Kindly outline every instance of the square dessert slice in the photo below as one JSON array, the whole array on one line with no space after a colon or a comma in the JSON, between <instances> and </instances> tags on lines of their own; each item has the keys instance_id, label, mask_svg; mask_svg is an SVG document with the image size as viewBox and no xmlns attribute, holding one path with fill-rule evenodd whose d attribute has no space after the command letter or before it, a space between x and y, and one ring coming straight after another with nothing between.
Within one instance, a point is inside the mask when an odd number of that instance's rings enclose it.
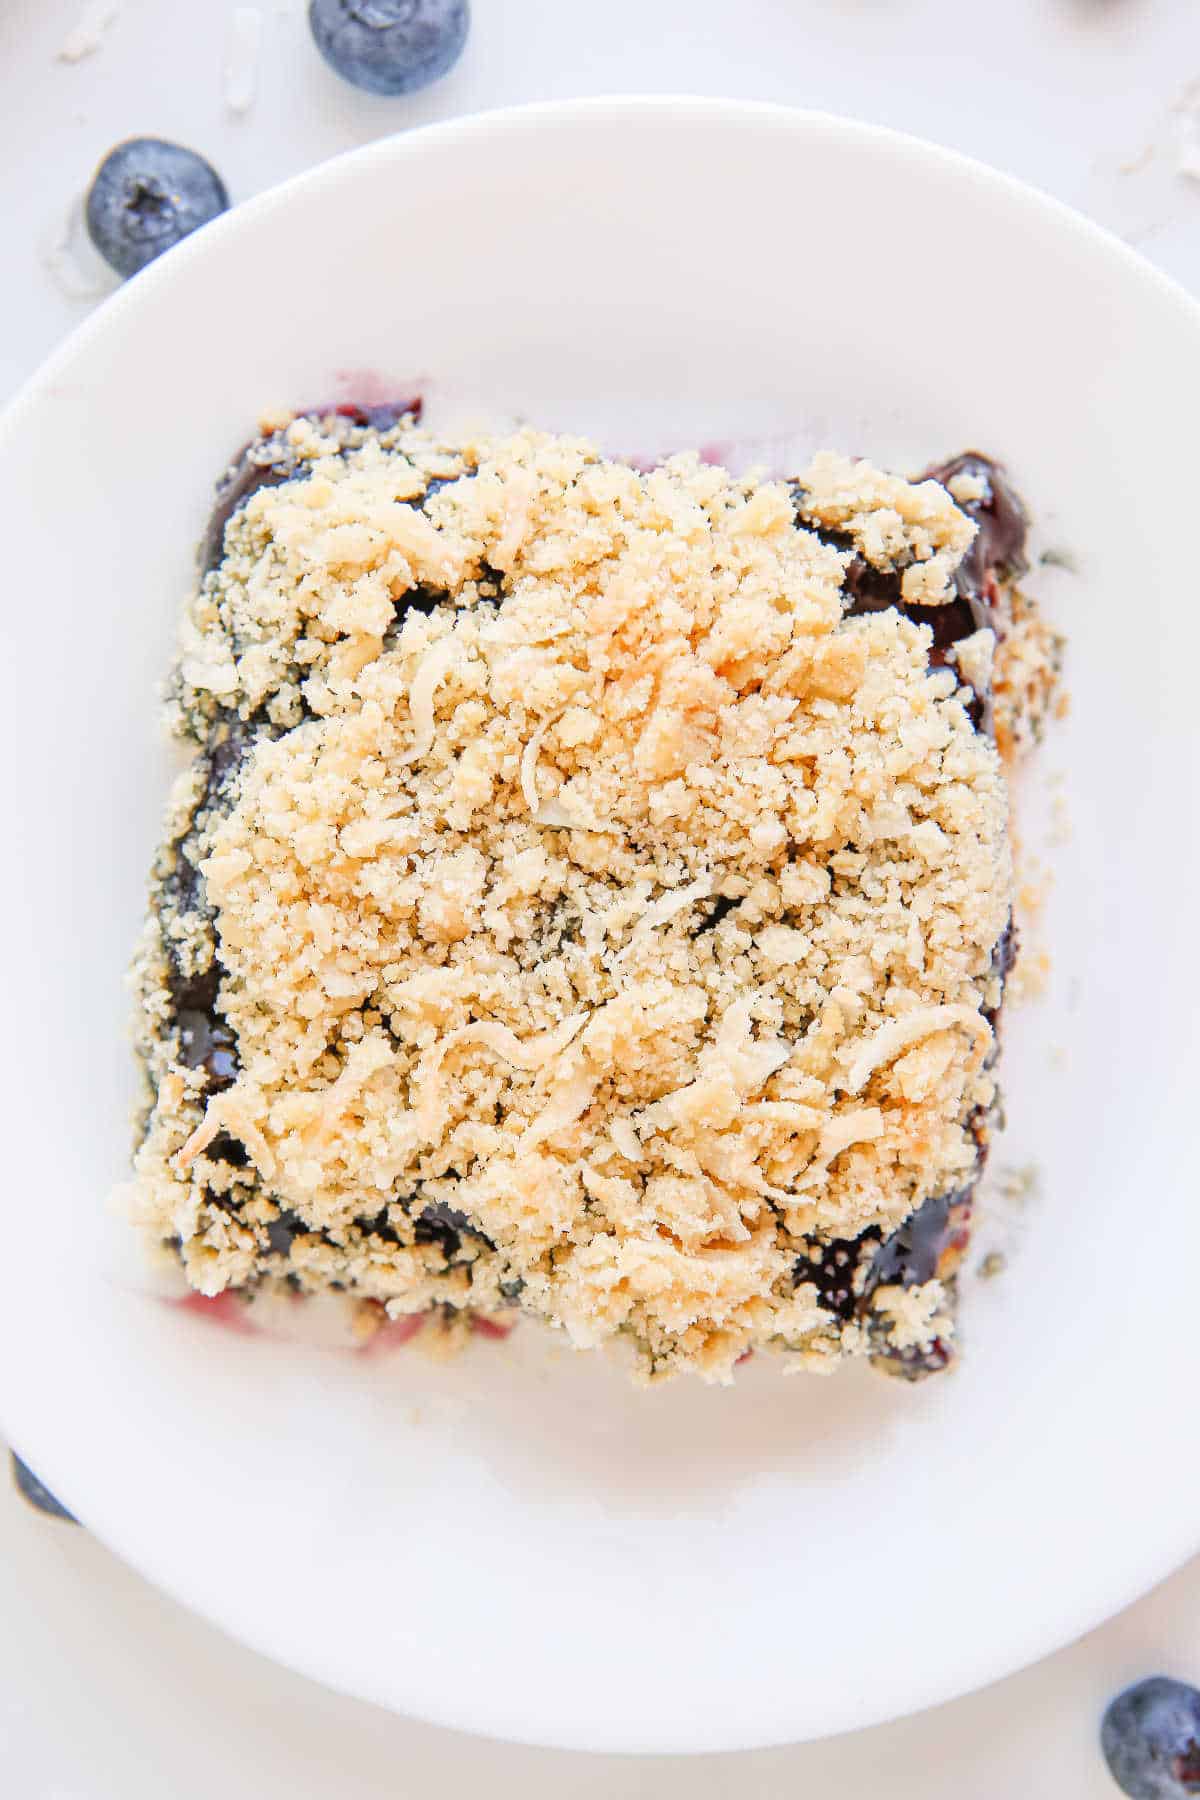
<instances>
[{"instance_id":1,"label":"square dessert slice","mask_svg":"<svg viewBox=\"0 0 1200 1800\"><path fill-rule=\"evenodd\" d=\"M170 705L196 759L173 795L137 968L147 1107L136 1163L139 1219L202 1293L342 1289L372 1316L530 1314L586 1347L626 1339L644 1377L689 1370L718 1381L758 1348L813 1369L856 1355L910 1376L945 1366L952 1354L954 1285L994 1102L995 1027L1012 948L1006 785L1000 756L1049 694L1051 639L1013 585L1023 566L1024 515L1001 470L972 455L913 483L828 455L791 483L733 477L688 455L644 473L573 440L528 433L447 444L421 431L414 412L348 410L296 418L249 445L224 480L185 625Z\"/></svg>"}]
</instances>

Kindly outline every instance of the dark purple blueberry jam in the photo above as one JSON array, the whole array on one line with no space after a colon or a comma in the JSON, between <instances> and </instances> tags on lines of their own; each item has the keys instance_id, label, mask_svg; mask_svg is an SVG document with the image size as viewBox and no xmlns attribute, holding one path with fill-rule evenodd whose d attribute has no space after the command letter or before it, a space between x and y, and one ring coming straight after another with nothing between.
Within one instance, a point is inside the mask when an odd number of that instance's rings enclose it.
<instances>
[{"instance_id":1,"label":"dark purple blueberry jam","mask_svg":"<svg viewBox=\"0 0 1200 1800\"><path fill-rule=\"evenodd\" d=\"M228 523L254 493L265 487L277 486L296 478L303 472L304 462L278 445L256 441L242 451L218 487L217 498L199 549L199 561L202 573L209 573L217 567L222 558L225 532Z\"/></svg>"},{"instance_id":2,"label":"dark purple blueberry jam","mask_svg":"<svg viewBox=\"0 0 1200 1800\"><path fill-rule=\"evenodd\" d=\"M177 1015L180 1061L189 1068L203 1068L207 1074L209 1092L216 1092L231 1085L236 1078L239 1066L234 1035L224 1020L214 1011L183 1009Z\"/></svg>"},{"instance_id":3,"label":"dark purple blueberry jam","mask_svg":"<svg viewBox=\"0 0 1200 1800\"><path fill-rule=\"evenodd\" d=\"M922 479L931 479L945 486L961 473L979 478L986 490L979 500L956 502L978 525L977 535L959 567L958 578L960 592L984 590L990 575L1004 579L1016 578L1028 568L1026 549L1028 517L1002 466L976 452L967 452L926 471Z\"/></svg>"},{"instance_id":4,"label":"dark purple blueberry jam","mask_svg":"<svg viewBox=\"0 0 1200 1800\"><path fill-rule=\"evenodd\" d=\"M810 1283L816 1286L820 1304L844 1322L849 1322L859 1309L860 1299L855 1280L860 1265L878 1240L878 1234L867 1233L860 1239L833 1239L823 1245L817 1245L795 1263L793 1271L795 1285Z\"/></svg>"},{"instance_id":5,"label":"dark purple blueberry jam","mask_svg":"<svg viewBox=\"0 0 1200 1800\"><path fill-rule=\"evenodd\" d=\"M982 628L996 629L996 580L1017 576L1028 566L1025 551L1028 523L1026 513L1001 466L971 451L925 472L920 478L945 484L961 473L976 476L985 486L981 499L957 503L977 524L977 534L955 574L956 599L939 606L920 605L903 599L901 573L877 569L856 553L847 569L843 584L850 597L845 616L854 617L894 608L915 623L929 627L933 637L929 657L931 668L947 667L953 647ZM815 527L802 517L803 491L797 486L793 488L801 522L834 548L853 552L854 544L845 532ZM967 709L976 729L992 736L991 694L977 694Z\"/></svg>"},{"instance_id":6,"label":"dark purple blueberry jam","mask_svg":"<svg viewBox=\"0 0 1200 1800\"><path fill-rule=\"evenodd\" d=\"M921 1381L932 1375L941 1373L955 1361L955 1351L942 1337L935 1337L929 1344L898 1350L887 1344L871 1357L872 1363L889 1374L913 1382Z\"/></svg>"},{"instance_id":7,"label":"dark purple blueberry jam","mask_svg":"<svg viewBox=\"0 0 1200 1800\"><path fill-rule=\"evenodd\" d=\"M936 1278L945 1251L954 1248L955 1234L963 1229L962 1210L970 1206L971 1188L964 1188L953 1193L929 1198L882 1245L869 1271L868 1286L870 1290L887 1285L918 1286Z\"/></svg>"},{"instance_id":8,"label":"dark purple blueberry jam","mask_svg":"<svg viewBox=\"0 0 1200 1800\"><path fill-rule=\"evenodd\" d=\"M241 450L218 486L216 502L198 552L202 573L212 572L221 561L227 524L254 493L265 487L277 486L294 479L303 479L311 470L309 461L296 455L280 437L253 440ZM351 403L309 409L304 416L315 419L339 417L360 428L382 432L392 429L404 416L418 421L423 406L419 396L403 400L370 405Z\"/></svg>"}]
</instances>

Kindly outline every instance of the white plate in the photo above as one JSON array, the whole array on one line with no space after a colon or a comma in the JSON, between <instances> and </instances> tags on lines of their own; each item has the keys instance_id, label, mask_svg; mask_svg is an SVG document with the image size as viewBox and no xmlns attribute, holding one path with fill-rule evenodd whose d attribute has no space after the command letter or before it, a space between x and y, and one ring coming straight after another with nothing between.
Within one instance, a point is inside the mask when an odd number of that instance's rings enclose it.
<instances>
[{"instance_id":1,"label":"white plate","mask_svg":"<svg viewBox=\"0 0 1200 1800\"><path fill-rule=\"evenodd\" d=\"M0 905L8 983L0 1413L10 1438L93 1530L154 1580L247 1642L335 1686L436 1721L543 1743L628 1750L726 1749L837 1731L939 1701L1047 1652L1133 1598L1200 1542L1193 1325L1200 1232L1191 1137L1200 1075L1193 995L1199 609L1189 546L1199 485L1200 313L1118 243L1037 195L952 155L857 124L741 104L674 99L551 106L459 122L372 145L246 205L142 274L84 326L17 400L0 429L8 868ZM435 419L466 409L588 431L626 452L728 439L825 441L911 466L973 444L1003 456L1038 509L1043 541L1074 553L1079 577L1046 571L1046 589L1071 633L1072 721L1054 733L1042 774L1068 769L1072 832L1040 932L1055 954L1049 998L1011 1020L1005 1062L1011 1129L1001 1160L1037 1163L1041 1198L1025 1209L1008 1273L969 1296L962 1371L913 1391L865 1373L789 1382L762 1358L729 1390L630 1391L608 1363L551 1349L531 1330L438 1367L415 1351L370 1359L220 1332L151 1298L104 1199L128 1153L125 968L169 768L155 706L213 477L263 407L318 401L364 383L358 370L392 391L423 386ZM981 1233L1015 1235L1001 1206Z\"/></svg>"}]
</instances>

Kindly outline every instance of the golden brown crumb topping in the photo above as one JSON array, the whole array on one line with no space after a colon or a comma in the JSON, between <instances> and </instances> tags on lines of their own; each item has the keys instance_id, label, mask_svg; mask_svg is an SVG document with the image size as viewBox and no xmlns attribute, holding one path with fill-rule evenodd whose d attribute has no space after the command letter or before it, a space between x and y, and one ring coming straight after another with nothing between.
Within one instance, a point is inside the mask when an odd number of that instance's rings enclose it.
<instances>
[{"instance_id":1,"label":"golden brown crumb topping","mask_svg":"<svg viewBox=\"0 0 1200 1800\"><path fill-rule=\"evenodd\" d=\"M210 831L203 872L219 944L221 1009L237 1042L237 1079L203 1103L194 1070L166 1069L140 1165L141 1211L157 1232L179 1236L191 1279L207 1293L247 1279L256 1245L210 1202L218 1132L241 1145L266 1203L313 1233L295 1261L315 1283L362 1216L388 1214L396 1241L351 1272L354 1285L400 1314L448 1298L490 1305L506 1292L585 1347L626 1332L650 1366L723 1378L746 1349L769 1344L814 1363L858 1344L859 1326L838 1327L794 1268L812 1242L894 1230L922 1200L968 1179L978 1154L968 1123L989 1102L993 953L1011 907L1005 785L995 747L972 729L953 672L928 668L927 633L892 610L844 619L841 583L848 556L797 525L789 489L679 458L647 474L602 458L585 443L531 433L446 448L410 428L344 455L307 419L287 433L308 477L258 491L227 528L225 561L192 606L182 657L182 705L203 718L216 706L270 719L240 772L235 803ZM807 514L843 531L870 562L902 569L906 599L941 600L974 529L944 490L824 455L803 476ZM432 1196L469 1221L479 1249L446 1289L409 1224L416 1195ZM936 1284L887 1296L906 1346L943 1327Z\"/></svg>"}]
</instances>

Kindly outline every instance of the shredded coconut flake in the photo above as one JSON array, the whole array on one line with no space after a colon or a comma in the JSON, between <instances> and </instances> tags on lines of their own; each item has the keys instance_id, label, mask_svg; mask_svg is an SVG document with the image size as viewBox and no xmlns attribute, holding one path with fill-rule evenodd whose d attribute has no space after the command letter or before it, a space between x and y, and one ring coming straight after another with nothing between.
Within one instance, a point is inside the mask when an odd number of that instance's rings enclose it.
<instances>
[{"instance_id":1,"label":"shredded coconut flake","mask_svg":"<svg viewBox=\"0 0 1200 1800\"><path fill-rule=\"evenodd\" d=\"M628 1118L618 1117L610 1121L609 1133L620 1154L636 1164L642 1160L643 1152L641 1141L632 1123Z\"/></svg>"},{"instance_id":2,"label":"shredded coconut flake","mask_svg":"<svg viewBox=\"0 0 1200 1800\"><path fill-rule=\"evenodd\" d=\"M260 7L238 6L233 9L230 21L228 43L224 72L224 97L227 110L235 116L245 115L253 104L256 92L263 26L263 16Z\"/></svg>"},{"instance_id":3,"label":"shredded coconut flake","mask_svg":"<svg viewBox=\"0 0 1200 1800\"><path fill-rule=\"evenodd\" d=\"M521 788L530 813L536 818L539 813L540 802L537 789L536 772L542 744L549 727L548 721L537 729L526 744L521 756L520 775Z\"/></svg>"},{"instance_id":4,"label":"shredded coconut flake","mask_svg":"<svg viewBox=\"0 0 1200 1800\"><path fill-rule=\"evenodd\" d=\"M118 16L119 7L110 0L90 0L82 9L75 25L64 40L56 53L57 60L70 64L74 64L99 51L102 46L104 35Z\"/></svg>"},{"instance_id":5,"label":"shredded coconut flake","mask_svg":"<svg viewBox=\"0 0 1200 1800\"><path fill-rule=\"evenodd\" d=\"M209 1108L203 1120L191 1134L176 1156L176 1165L181 1172L186 1172L194 1160L212 1144L220 1129L219 1109L215 1101Z\"/></svg>"},{"instance_id":6,"label":"shredded coconut flake","mask_svg":"<svg viewBox=\"0 0 1200 1800\"><path fill-rule=\"evenodd\" d=\"M606 824L578 819L556 799L541 804L534 815L534 823L548 828L603 832L610 828Z\"/></svg>"},{"instance_id":7,"label":"shredded coconut flake","mask_svg":"<svg viewBox=\"0 0 1200 1800\"><path fill-rule=\"evenodd\" d=\"M710 896L712 891L711 877L703 876L693 883L664 895L648 906L635 927L635 936L643 935L664 924L699 901ZM617 954L617 962L622 961L635 947L633 941Z\"/></svg>"},{"instance_id":8,"label":"shredded coconut flake","mask_svg":"<svg viewBox=\"0 0 1200 1800\"><path fill-rule=\"evenodd\" d=\"M567 1048L587 1020L587 1014L581 1011L566 1020L556 1029L522 1041L510 1028L497 1023L484 1021L461 1027L441 1041L424 1070L418 1124L420 1135L427 1140L435 1134L443 1120L442 1068L448 1056L459 1049L472 1044L479 1044L513 1067L527 1073L539 1071Z\"/></svg>"},{"instance_id":9,"label":"shredded coconut flake","mask_svg":"<svg viewBox=\"0 0 1200 1800\"><path fill-rule=\"evenodd\" d=\"M884 1134L883 1117L878 1108L865 1108L856 1112L837 1115L822 1130L817 1152L819 1160L826 1165L844 1150L857 1143L874 1141Z\"/></svg>"},{"instance_id":10,"label":"shredded coconut flake","mask_svg":"<svg viewBox=\"0 0 1200 1800\"><path fill-rule=\"evenodd\" d=\"M578 1119L590 1103L599 1084L599 1076L585 1071L579 1071L566 1079L555 1088L546 1107L526 1130L519 1143L518 1154L525 1155L542 1142L555 1136Z\"/></svg>"},{"instance_id":11,"label":"shredded coconut flake","mask_svg":"<svg viewBox=\"0 0 1200 1800\"><path fill-rule=\"evenodd\" d=\"M938 1031L960 1026L973 1036L979 1060L992 1041L991 1029L977 1011L965 1005L920 1008L884 1024L853 1056L846 1070L845 1088L851 1095L860 1092L876 1069L897 1057L903 1050Z\"/></svg>"},{"instance_id":12,"label":"shredded coconut flake","mask_svg":"<svg viewBox=\"0 0 1200 1800\"><path fill-rule=\"evenodd\" d=\"M415 738L410 748L397 759L400 765L419 762L429 754L435 739L434 697L439 686L454 665L459 653L459 642L452 635L439 640L424 656L413 678L409 699Z\"/></svg>"}]
</instances>

